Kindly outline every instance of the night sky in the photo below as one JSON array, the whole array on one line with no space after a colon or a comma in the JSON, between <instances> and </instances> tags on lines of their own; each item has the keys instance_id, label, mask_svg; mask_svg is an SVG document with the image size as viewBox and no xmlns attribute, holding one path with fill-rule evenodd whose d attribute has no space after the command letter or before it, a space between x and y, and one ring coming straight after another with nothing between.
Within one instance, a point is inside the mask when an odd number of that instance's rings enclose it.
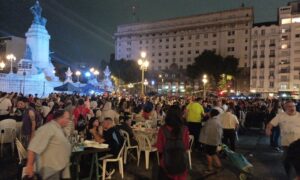
<instances>
[{"instance_id":1,"label":"night sky","mask_svg":"<svg viewBox=\"0 0 300 180\"><path fill-rule=\"evenodd\" d=\"M58 57L68 62L89 62L95 65L102 60L109 61L109 55L114 52L114 45L113 34L116 30L117 25L135 22L137 20L140 22L157 20L185 16L230 9L240 7L243 2L246 7L254 7L255 13L255 22L275 21L277 17L277 8L285 5L290 1L284 0L190 0L39 0L43 9L43 16L48 19L47 28L51 37L51 50ZM23 37L30 25L33 18L28 8L34 4L35 0L0 0L0 35L14 35ZM136 6L136 17L134 18L132 14L132 7Z\"/></svg>"}]
</instances>

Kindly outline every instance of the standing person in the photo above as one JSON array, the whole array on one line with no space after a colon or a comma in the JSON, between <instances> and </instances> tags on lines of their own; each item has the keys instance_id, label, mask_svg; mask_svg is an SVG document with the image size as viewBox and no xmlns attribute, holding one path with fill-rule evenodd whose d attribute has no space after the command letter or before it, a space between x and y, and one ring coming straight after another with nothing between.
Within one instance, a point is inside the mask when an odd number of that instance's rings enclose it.
<instances>
[{"instance_id":1,"label":"standing person","mask_svg":"<svg viewBox=\"0 0 300 180\"><path fill-rule=\"evenodd\" d=\"M273 127L271 131L270 140L270 146L276 150L276 151L280 152L283 150L281 150L279 145L280 129L279 125L278 125L274 127ZM281 108L278 100L274 100L272 107L267 116L267 123L269 123L278 113L282 113L283 112Z\"/></svg>"},{"instance_id":2,"label":"standing person","mask_svg":"<svg viewBox=\"0 0 300 180\"><path fill-rule=\"evenodd\" d=\"M115 124L119 124L119 117L118 113L114 110L112 108L112 103L108 101L104 104L104 106L102 110L100 120L101 118L100 122L104 121L104 119L108 117L112 119L114 124L117 125Z\"/></svg>"},{"instance_id":3,"label":"standing person","mask_svg":"<svg viewBox=\"0 0 300 180\"><path fill-rule=\"evenodd\" d=\"M298 180L300 180L300 155L299 157L300 151L300 139L294 142L288 147L287 151L287 155L285 161L289 162L294 169L295 169L296 175L297 177L293 179Z\"/></svg>"},{"instance_id":4,"label":"standing person","mask_svg":"<svg viewBox=\"0 0 300 180\"><path fill-rule=\"evenodd\" d=\"M239 123L239 122L235 114L234 115L234 111L233 107L229 107L226 112L220 115L220 118L223 130L223 137L222 142L227 145L229 146L232 151L235 151L236 129L237 130Z\"/></svg>"},{"instance_id":5,"label":"standing person","mask_svg":"<svg viewBox=\"0 0 300 180\"><path fill-rule=\"evenodd\" d=\"M9 118L9 114L11 110L12 106L12 102L11 101L8 97L8 94L6 92L2 92L1 94L0 101L0 120L8 119Z\"/></svg>"},{"instance_id":6,"label":"standing person","mask_svg":"<svg viewBox=\"0 0 300 180\"><path fill-rule=\"evenodd\" d=\"M186 106L185 119L186 119L190 134L191 134L194 136L195 140L195 148L199 148L199 140L198 142L200 132L202 125L201 126L202 119L204 115L204 110L202 106L199 102L202 99L198 98L194 101L193 100Z\"/></svg>"},{"instance_id":7,"label":"standing person","mask_svg":"<svg viewBox=\"0 0 300 180\"><path fill-rule=\"evenodd\" d=\"M284 152L284 156L286 155L286 151L289 145L293 142L299 139L300 139L300 113L297 112L296 109L295 103L293 101L289 100L284 105L284 113L280 113L275 116L267 126L266 130L266 134L270 136L272 132L273 127L279 126L280 127L281 139L281 144L283 148ZM289 162L285 161L283 163L285 169L288 176L290 175L290 166Z\"/></svg>"},{"instance_id":8,"label":"standing person","mask_svg":"<svg viewBox=\"0 0 300 180\"><path fill-rule=\"evenodd\" d=\"M63 127L64 127L68 124L70 116L69 112L62 110L58 110L54 115L54 120L46 124L37 130L36 134L30 143L28 149L28 153L26 169L26 175L31 177L35 174L33 168L36 161L37 172L41 175L43 180L58 180L62 178L70 178L69 167L69 161L71 153L71 146L63 131Z\"/></svg>"},{"instance_id":9,"label":"standing person","mask_svg":"<svg viewBox=\"0 0 300 180\"><path fill-rule=\"evenodd\" d=\"M159 130L157 138L157 144L156 144L160 158L160 166L161 172L166 172L166 176L165 179L180 180L186 180L188 175L186 151L188 150L189 146L189 133L188 129L183 125L182 116L181 110L179 106L172 105L167 112L165 120L165 124ZM178 144L174 148L173 143ZM163 177L159 177L160 179L164 179Z\"/></svg>"},{"instance_id":10,"label":"standing person","mask_svg":"<svg viewBox=\"0 0 300 180\"><path fill-rule=\"evenodd\" d=\"M27 147L30 141L33 137L35 133L36 128L37 130L36 115L35 111L33 108L29 107L29 102L27 98L24 97L20 99L19 100L17 104L18 108L19 109L23 112L22 115L22 130L21 128L22 134L22 141L24 146Z\"/></svg>"},{"instance_id":11,"label":"standing person","mask_svg":"<svg viewBox=\"0 0 300 180\"><path fill-rule=\"evenodd\" d=\"M218 116L220 113L218 109L212 109L208 116L211 117L207 120L204 126L201 131L200 140L201 144L202 142L204 146L204 151L206 155L207 161L207 170L204 172L208 174L213 172L212 166L214 161L217 167L217 169L221 169L222 167L221 161L217 155L217 146L221 144L222 136L222 126L220 120L220 116Z\"/></svg>"}]
</instances>

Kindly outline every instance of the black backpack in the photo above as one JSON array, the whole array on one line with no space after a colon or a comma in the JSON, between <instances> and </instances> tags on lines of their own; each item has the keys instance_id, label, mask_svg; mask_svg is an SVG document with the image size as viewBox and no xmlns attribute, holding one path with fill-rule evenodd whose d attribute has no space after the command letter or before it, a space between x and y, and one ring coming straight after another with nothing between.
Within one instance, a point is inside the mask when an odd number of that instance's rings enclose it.
<instances>
[{"instance_id":1,"label":"black backpack","mask_svg":"<svg viewBox=\"0 0 300 180\"><path fill-rule=\"evenodd\" d=\"M180 132L178 136L179 137L174 137L168 129L164 126L162 130L166 138L166 143L163 151L163 155L165 164L165 170L167 174L172 175L179 175L186 171L188 167L188 162L187 153L185 149L182 136L183 136L183 128L180 128Z\"/></svg>"}]
</instances>

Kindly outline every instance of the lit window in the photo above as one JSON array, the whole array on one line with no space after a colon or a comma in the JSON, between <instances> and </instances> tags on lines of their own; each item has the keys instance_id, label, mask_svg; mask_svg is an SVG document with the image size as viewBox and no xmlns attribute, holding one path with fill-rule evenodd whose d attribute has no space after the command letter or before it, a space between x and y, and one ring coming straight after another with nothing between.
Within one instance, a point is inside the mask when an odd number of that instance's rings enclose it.
<instances>
[{"instance_id":1,"label":"lit window","mask_svg":"<svg viewBox=\"0 0 300 180\"><path fill-rule=\"evenodd\" d=\"M286 49L288 47L287 44L282 44L281 47L282 49Z\"/></svg>"},{"instance_id":2,"label":"lit window","mask_svg":"<svg viewBox=\"0 0 300 180\"><path fill-rule=\"evenodd\" d=\"M290 24L292 22L291 18L283 18L285 19L281 19L281 24Z\"/></svg>"},{"instance_id":3,"label":"lit window","mask_svg":"<svg viewBox=\"0 0 300 180\"><path fill-rule=\"evenodd\" d=\"M300 17L297 17L292 19L292 23L300 23Z\"/></svg>"}]
</instances>

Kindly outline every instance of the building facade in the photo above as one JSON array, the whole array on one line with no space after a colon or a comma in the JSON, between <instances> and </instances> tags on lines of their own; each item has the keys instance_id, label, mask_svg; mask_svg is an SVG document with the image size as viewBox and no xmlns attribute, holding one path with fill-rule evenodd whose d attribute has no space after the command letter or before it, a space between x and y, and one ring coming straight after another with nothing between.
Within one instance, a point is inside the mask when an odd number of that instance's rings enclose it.
<instances>
[{"instance_id":1,"label":"building facade","mask_svg":"<svg viewBox=\"0 0 300 180\"><path fill-rule=\"evenodd\" d=\"M280 30L279 26L277 22L267 22L265 23L254 24L251 33L251 56L250 79L250 91L254 93L259 92L257 93L262 93L265 95L277 93L279 88L278 83L279 78L278 69L278 62L279 52L278 50L280 46Z\"/></svg>"},{"instance_id":2,"label":"building facade","mask_svg":"<svg viewBox=\"0 0 300 180\"><path fill-rule=\"evenodd\" d=\"M299 1L288 3L288 5L280 8L278 14L279 14L280 33L279 61L278 66L278 87L280 92L289 92L292 94L299 94L300 86L300 5Z\"/></svg>"},{"instance_id":3,"label":"building facade","mask_svg":"<svg viewBox=\"0 0 300 180\"><path fill-rule=\"evenodd\" d=\"M7 63L7 61L6 56L9 54L14 54L14 57L15 55L17 61L18 61L23 58L26 46L26 39L24 38L13 36L8 36L4 37L0 37L0 61L2 61L6 62L7 66L5 67L9 69L10 67L9 63ZM16 63L13 63L13 66L16 67L18 62L14 62Z\"/></svg>"},{"instance_id":4,"label":"building facade","mask_svg":"<svg viewBox=\"0 0 300 180\"><path fill-rule=\"evenodd\" d=\"M204 50L211 50L224 57L230 55L239 59L239 67L246 68L250 68L250 56L251 30L253 22L253 8L240 8L231 10L172 19L158 21L146 23L128 24L118 26L115 36L115 49L116 59L138 60L140 57L140 51L147 51L147 58L150 63L150 70L155 71L159 74L167 71L171 68L177 67L179 71L186 69L187 65L192 64L195 57L199 56ZM246 84L248 90L250 84ZM172 73L168 75L172 77Z\"/></svg>"}]
</instances>

